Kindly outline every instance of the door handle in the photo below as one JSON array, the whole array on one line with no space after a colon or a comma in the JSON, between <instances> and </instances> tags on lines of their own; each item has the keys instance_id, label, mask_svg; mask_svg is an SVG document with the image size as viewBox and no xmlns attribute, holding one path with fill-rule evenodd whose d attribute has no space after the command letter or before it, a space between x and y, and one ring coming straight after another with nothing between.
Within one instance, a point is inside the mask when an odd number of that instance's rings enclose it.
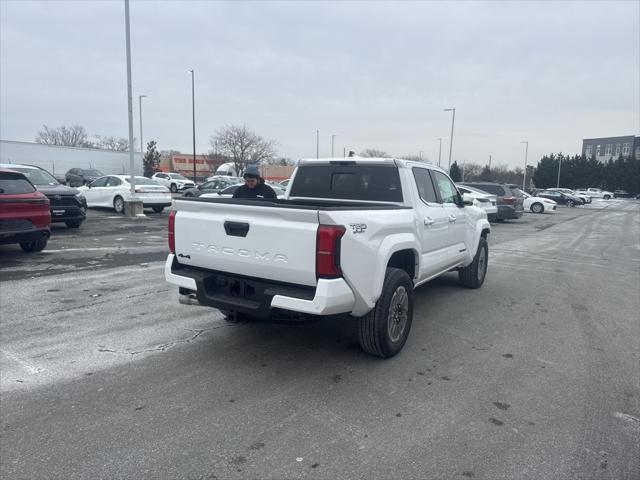
<instances>
[{"instance_id":1,"label":"door handle","mask_svg":"<svg viewBox=\"0 0 640 480\"><path fill-rule=\"evenodd\" d=\"M455 215L449 215L448 219L450 223L455 223L457 219Z\"/></svg>"},{"instance_id":2,"label":"door handle","mask_svg":"<svg viewBox=\"0 0 640 480\"><path fill-rule=\"evenodd\" d=\"M434 220L430 217L426 217L424 220L424 225L426 226L430 226L434 224Z\"/></svg>"}]
</instances>

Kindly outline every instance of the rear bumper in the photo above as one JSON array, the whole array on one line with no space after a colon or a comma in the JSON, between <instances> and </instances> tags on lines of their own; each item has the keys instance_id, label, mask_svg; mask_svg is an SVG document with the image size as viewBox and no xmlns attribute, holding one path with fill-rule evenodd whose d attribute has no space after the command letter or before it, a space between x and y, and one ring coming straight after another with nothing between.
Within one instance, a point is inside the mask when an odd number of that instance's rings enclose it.
<instances>
[{"instance_id":1,"label":"rear bumper","mask_svg":"<svg viewBox=\"0 0 640 480\"><path fill-rule=\"evenodd\" d=\"M352 312L355 302L355 296L344 279L320 279L315 287L300 286L220 272L185 266L178 263L173 254L169 254L165 266L165 277L168 282L188 290L193 291L199 304L214 307L222 310L235 311L266 319L276 309L316 315L328 315Z\"/></svg>"},{"instance_id":2,"label":"rear bumper","mask_svg":"<svg viewBox=\"0 0 640 480\"><path fill-rule=\"evenodd\" d=\"M524 208L518 209L511 205L498 205L498 210L497 219L517 219L521 217L524 212Z\"/></svg>"},{"instance_id":3,"label":"rear bumper","mask_svg":"<svg viewBox=\"0 0 640 480\"><path fill-rule=\"evenodd\" d=\"M48 238L50 235L50 228L42 229L33 228L29 230L4 230L0 231L0 245L14 244L38 240L44 237Z\"/></svg>"}]
</instances>

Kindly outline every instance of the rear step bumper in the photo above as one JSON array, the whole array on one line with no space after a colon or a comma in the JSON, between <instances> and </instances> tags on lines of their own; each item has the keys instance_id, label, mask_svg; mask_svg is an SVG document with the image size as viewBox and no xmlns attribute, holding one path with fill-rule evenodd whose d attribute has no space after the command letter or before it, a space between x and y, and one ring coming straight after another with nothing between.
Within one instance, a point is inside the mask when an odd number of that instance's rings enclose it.
<instances>
[{"instance_id":1,"label":"rear step bumper","mask_svg":"<svg viewBox=\"0 0 640 480\"><path fill-rule=\"evenodd\" d=\"M214 307L223 310L236 311L259 317L268 317L272 309L279 309L315 315L329 315L352 312L355 302L355 296L344 279L319 279L315 288L309 287L301 287L226 273L195 268L182 265L175 261L175 255L169 253L165 266L165 277L168 282L189 290L193 290L194 294L180 296L180 303L192 305L201 305Z\"/></svg>"}]
</instances>

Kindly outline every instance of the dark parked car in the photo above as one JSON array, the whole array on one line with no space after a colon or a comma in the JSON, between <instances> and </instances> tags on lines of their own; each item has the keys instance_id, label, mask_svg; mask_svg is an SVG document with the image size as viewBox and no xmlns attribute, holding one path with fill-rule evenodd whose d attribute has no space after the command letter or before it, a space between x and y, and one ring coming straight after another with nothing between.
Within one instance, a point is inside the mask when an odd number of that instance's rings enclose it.
<instances>
[{"instance_id":1,"label":"dark parked car","mask_svg":"<svg viewBox=\"0 0 640 480\"><path fill-rule=\"evenodd\" d=\"M504 184L485 182L461 182L461 185L466 185L497 196L497 204L498 210L496 220L501 221L508 219L518 219L524 214L523 202L524 198L521 191L515 186L510 187Z\"/></svg>"},{"instance_id":2,"label":"dark parked car","mask_svg":"<svg viewBox=\"0 0 640 480\"><path fill-rule=\"evenodd\" d=\"M582 198L557 191L553 190L542 190L537 193L537 196L550 199L554 201L560 205L565 205L569 207L573 207L585 204L584 200Z\"/></svg>"},{"instance_id":3,"label":"dark parked car","mask_svg":"<svg viewBox=\"0 0 640 480\"><path fill-rule=\"evenodd\" d=\"M225 179L216 179L214 180L208 181L194 188L189 188L184 191L183 196L188 197L198 197L205 193L216 193L223 190L228 187L236 183Z\"/></svg>"},{"instance_id":4,"label":"dark parked car","mask_svg":"<svg viewBox=\"0 0 640 480\"><path fill-rule=\"evenodd\" d=\"M45 248L50 235L50 222L51 218L48 199L43 193L39 192L23 173L6 169L0 168L0 202L3 206L0 210L0 244L10 244L19 243L24 252L38 252Z\"/></svg>"},{"instance_id":5,"label":"dark parked car","mask_svg":"<svg viewBox=\"0 0 640 480\"><path fill-rule=\"evenodd\" d=\"M39 167L27 165L0 164L0 168L7 168L24 174L28 179L37 189L48 197L50 205L52 223L60 223L64 222L69 228L78 228L86 218L87 203L85 198L77 189L60 184L50 173Z\"/></svg>"},{"instance_id":6,"label":"dark parked car","mask_svg":"<svg viewBox=\"0 0 640 480\"><path fill-rule=\"evenodd\" d=\"M102 172L96 169L71 168L65 175L66 184L72 187L77 187L88 184L92 182L98 178L104 176Z\"/></svg>"},{"instance_id":7,"label":"dark parked car","mask_svg":"<svg viewBox=\"0 0 640 480\"><path fill-rule=\"evenodd\" d=\"M616 190L612 193L614 193L614 198L632 198L635 196L634 195L624 190Z\"/></svg>"}]
</instances>

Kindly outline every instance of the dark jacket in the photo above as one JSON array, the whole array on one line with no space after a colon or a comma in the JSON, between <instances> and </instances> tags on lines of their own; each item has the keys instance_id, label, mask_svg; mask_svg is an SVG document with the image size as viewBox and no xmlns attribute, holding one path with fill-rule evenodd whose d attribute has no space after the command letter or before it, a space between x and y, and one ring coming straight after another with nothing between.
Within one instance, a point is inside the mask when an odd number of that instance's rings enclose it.
<instances>
[{"instance_id":1,"label":"dark jacket","mask_svg":"<svg viewBox=\"0 0 640 480\"><path fill-rule=\"evenodd\" d=\"M245 185L240 186L242 187L237 188L232 198L251 199L276 199L277 195L273 189L267 185L263 183L259 183L254 189L250 189Z\"/></svg>"}]
</instances>

